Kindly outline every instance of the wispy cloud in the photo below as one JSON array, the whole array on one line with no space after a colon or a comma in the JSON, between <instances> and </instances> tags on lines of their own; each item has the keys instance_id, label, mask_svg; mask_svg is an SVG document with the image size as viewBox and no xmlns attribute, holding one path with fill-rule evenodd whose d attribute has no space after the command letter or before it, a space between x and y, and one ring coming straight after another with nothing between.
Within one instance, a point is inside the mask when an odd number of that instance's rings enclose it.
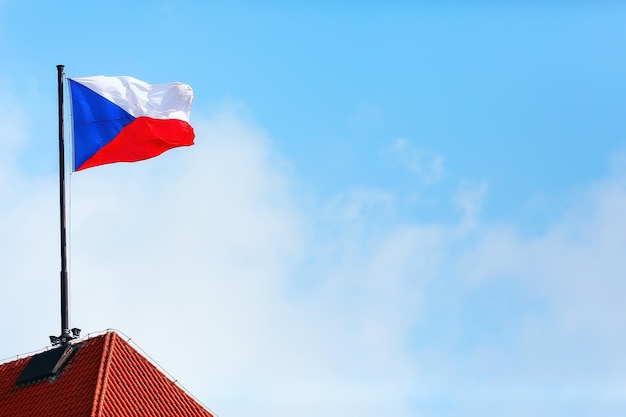
<instances>
[{"instance_id":1,"label":"wispy cloud","mask_svg":"<svg viewBox=\"0 0 626 417\"><path fill-rule=\"evenodd\" d=\"M462 180L460 183L455 195L454 200L457 206L461 209L463 214L459 229L460 233L466 233L476 228L479 224L482 207L487 194L488 188L486 181L477 182L466 180Z\"/></svg>"},{"instance_id":2,"label":"wispy cloud","mask_svg":"<svg viewBox=\"0 0 626 417\"><path fill-rule=\"evenodd\" d=\"M393 143L390 148L391 153L403 167L412 173L421 184L433 184L438 182L443 178L444 172L444 166L445 158L441 155L431 151L420 149L407 139L403 138L398 138Z\"/></svg>"}]
</instances>

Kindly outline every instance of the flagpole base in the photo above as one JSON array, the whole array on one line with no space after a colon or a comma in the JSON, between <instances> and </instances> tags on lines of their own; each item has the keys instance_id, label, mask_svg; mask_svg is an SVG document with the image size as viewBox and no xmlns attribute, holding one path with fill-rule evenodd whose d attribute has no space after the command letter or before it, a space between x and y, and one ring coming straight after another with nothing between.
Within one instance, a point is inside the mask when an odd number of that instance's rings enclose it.
<instances>
[{"instance_id":1,"label":"flagpole base","mask_svg":"<svg viewBox=\"0 0 626 417\"><path fill-rule=\"evenodd\" d=\"M65 332L59 336L49 336L52 346L62 345L66 345L71 341L75 339L79 338L81 329L77 328L72 328L70 333L69 331Z\"/></svg>"}]
</instances>

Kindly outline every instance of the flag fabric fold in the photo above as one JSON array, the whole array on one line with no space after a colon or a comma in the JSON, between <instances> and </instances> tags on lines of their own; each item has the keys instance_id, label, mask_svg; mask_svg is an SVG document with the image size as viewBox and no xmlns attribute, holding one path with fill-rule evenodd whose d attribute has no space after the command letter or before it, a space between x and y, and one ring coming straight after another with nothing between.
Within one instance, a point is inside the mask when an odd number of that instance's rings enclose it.
<instances>
[{"instance_id":1,"label":"flag fabric fold","mask_svg":"<svg viewBox=\"0 0 626 417\"><path fill-rule=\"evenodd\" d=\"M101 165L118 162L133 162L152 158L172 148L193 145L195 134L189 122L189 117L194 93L188 84L174 83L152 85L128 76L96 76L69 79L72 107L73 129L73 170L77 171Z\"/></svg>"}]
</instances>

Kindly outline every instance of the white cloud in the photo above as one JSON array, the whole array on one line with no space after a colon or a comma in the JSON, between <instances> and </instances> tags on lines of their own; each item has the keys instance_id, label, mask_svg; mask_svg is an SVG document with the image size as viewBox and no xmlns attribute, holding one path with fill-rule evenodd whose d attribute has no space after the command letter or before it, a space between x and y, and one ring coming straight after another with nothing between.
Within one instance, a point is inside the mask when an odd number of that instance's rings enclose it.
<instances>
[{"instance_id":1,"label":"white cloud","mask_svg":"<svg viewBox=\"0 0 626 417\"><path fill-rule=\"evenodd\" d=\"M128 334L200 399L223 416L310 416L322 414L333 416L557 415L566 413L574 403L599 415L617 415L626 399L625 362L622 358L624 315L622 273L626 266L625 178L616 167L616 175L581 192L580 202L540 237L523 237L513 223L491 223L479 215L487 184L462 182L454 200L463 212L457 221L444 224L401 220L395 211L402 199L384 190L356 189L313 207L303 207L293 196L299 195L287 163L279 157L263 132L227 110L196 122L197 146L178 149L149 161L95 168L72 176L72 254L73 324L89 332L114 326ZM0 307L3 341L0 358L42 347L48 334L58 333L58 217L55 179L35 179L16 168L19 143L4 147L2 171L8 183L0 207L0 249L5 256ZM27 120L11 126L17 138L26 136Z\"/></svg>"},{"instance_id":2,"label":"white cloud","mask_svg":"<svg viewBox=\"0 0 626 417\"><path fill-rule=\"evenodd\" d=\"M15 98L9 95L0 95L0 126L2 126L2 140L0 140L0 199L8 199L13 190L16 186L15 179L18 175L16 168L17 163L16 156L24 147L26 140L28 127L24 111Z\"/></svg>"},{"instance_id":3,"label":"white cloud","mask_svg":"<svg viewBox=\"0 0 626 417\"><path fill-rule=\"evenodd\" d=\"M534 413L565 412L570 404L578 403L581 409L598 409L602 415L616 415L623 411L626 391L612 389L624 385L626 363L622 358L626 307L621 300L624 287L621 277L626 264L626 225L622 214L626 208L625 176L614 176L591 187L580 195L579 203L564 214L561 220L552 225L543 237L523 238L509 223L482 224L474 241L460 256L456 273L465 278L461 283L467 301L467 294L485 291L484 304L474 306L484 311L485 305L496 304L503 293L489 290L508 286L509 297L514 303L518 297L510 295L517 290L525 304L492 310L506 324L510 339L508 346L499 346L488 339L460 355L466 361L474 361L486 352L490 353L478 362L478 368L466 373L465 389L481 379L480 375L490 375L483 385L493 392L493 397L483 392L484 402L494 402L497 398L520 404L530 401L534 403ZM466 322L476 336L481 334L480 324L472 320ZM604 395L611 390L611 396Z\"/></svg>"}]
</instances>

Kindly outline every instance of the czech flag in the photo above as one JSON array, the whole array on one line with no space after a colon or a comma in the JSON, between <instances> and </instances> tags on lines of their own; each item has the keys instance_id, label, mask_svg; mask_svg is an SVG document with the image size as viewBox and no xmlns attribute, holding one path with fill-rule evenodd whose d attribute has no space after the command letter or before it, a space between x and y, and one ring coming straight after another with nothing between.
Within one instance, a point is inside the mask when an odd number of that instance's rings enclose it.
<instances>
[{"instance_id":1,"label":"czech flag","mask_svg":"<svg viewBox=\"0 0 626 417\"><path fill-rule=\"evenodd\" d=\"M100 165L118 162L133 162L152 158L172 148L193 145L194 131L188 122L193 98L193 91L189 85L178 83L151 85L135 78L124 76L112 77L100 76L69 79L71 95L73 126L73 170L77 171Z\"/></svg>"}]
</instances>

